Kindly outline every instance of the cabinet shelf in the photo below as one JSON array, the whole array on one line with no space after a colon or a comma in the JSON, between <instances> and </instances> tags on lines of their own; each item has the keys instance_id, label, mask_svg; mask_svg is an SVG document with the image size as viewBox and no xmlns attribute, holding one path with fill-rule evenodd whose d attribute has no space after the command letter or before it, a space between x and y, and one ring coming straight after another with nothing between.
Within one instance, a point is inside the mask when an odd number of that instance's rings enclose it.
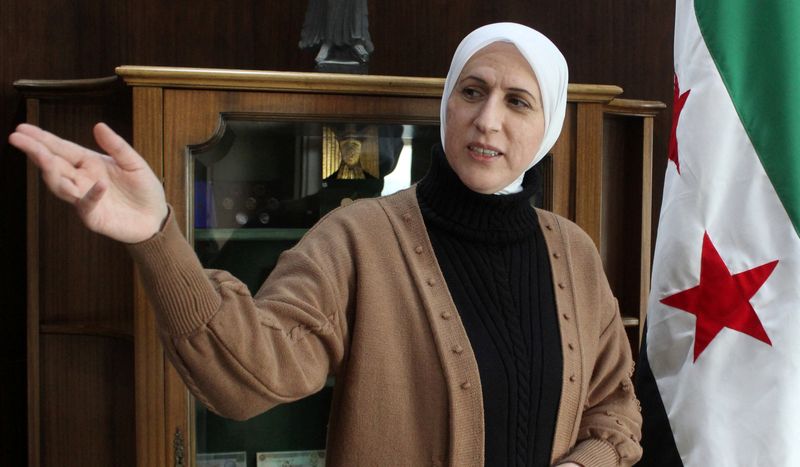
<instances>
[{"instance_id":1,"label":"cabinet shelf","mask_svg":"<svg viewBox=\"0 0 800 467\"><path fill-rule=\"evenodd\" d=\"M308 228L244 228L240 229L222 228L217 228L213 229L194 229L194 235L195 241L225 241L229 240L242 241L275 241L298 240L307 232Z\"/></svg>"},{"instance_id":2,"label":"cabinet shelf","mask_svg":"<svg viewBox=\"0 0 800 467\"><path fill-rule=\"evenodd\" d=\"M631 317L623 317L622 320L624 327L629 328L638 328L640 325L640 320L639 318Z\"/></svg>"}]
</instances>

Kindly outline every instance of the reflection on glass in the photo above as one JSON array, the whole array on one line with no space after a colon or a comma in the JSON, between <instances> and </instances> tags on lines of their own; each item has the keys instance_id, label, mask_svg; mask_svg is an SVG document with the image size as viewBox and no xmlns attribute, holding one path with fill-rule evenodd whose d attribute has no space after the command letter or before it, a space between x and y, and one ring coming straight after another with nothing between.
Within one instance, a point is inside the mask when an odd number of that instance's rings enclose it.
<instances>
[{"instance_id":1,"label":"reflection on glass","mask_svg":"<svg viewBox=\"0 0 800 467\"><path fill-rule=\"evenodd\" d=\"M281 252L293 246L315 222L329 211L358 199L393 193L419 180L427 172L432 146L440 139L438 126L347 122L286 122L249 120L228 116L223 119L220 133L206 143L189 147L190 169L193 176L193 219L195 248L204 267L228 270L245 283L253 294L272 270ZM262 459L305 458L325 448L326 426L335 381L331 379L321 391L300 401L280 406L245 422L237 422L214 415L199 403L195 403L196 450L202 457L218 459L245 452L248 466L257 466L257 453Z\"/></svg>"},{"instance_id":2,"label":"reflection on glass","mask_svg":"<svg viewBox=\"0 0 800 467\"><path fill-rule=\"evenodd\" d=\"M365 126L360 128L353 124L347 124L343 129L338 131L331 126L323 125L322 176L323 180L329 179L340 180L344 179L353 180L375 179L380 177L379 162L379 148L378 127L374 125ZM384 153L385 158L395 158L397 151L391 150ZM398 139L398 144L402 146L402 141Z\"/></svg>"}]
</instances>

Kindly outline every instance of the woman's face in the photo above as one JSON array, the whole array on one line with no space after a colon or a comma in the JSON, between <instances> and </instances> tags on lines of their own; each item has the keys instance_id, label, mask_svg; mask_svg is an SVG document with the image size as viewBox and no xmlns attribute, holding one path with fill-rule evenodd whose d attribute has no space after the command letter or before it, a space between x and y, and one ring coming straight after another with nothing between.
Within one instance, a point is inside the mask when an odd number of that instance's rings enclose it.
<instances>
[{"instance_id":1,"label":"woman's face","mask_svg":"<svg viewBox=\"0 0 800 467\"><path fill-rule=\"evenodd\" d=\"M539 148L544 137L544 118L538 81L530 66L513 44L505 42L495 42L476 52L465 65L447 102L447 117L445 133L446 156L450 165L465 185L475 192L490 194L501 190L510 184L526 170Z\"/></svg>"}]
</instances>

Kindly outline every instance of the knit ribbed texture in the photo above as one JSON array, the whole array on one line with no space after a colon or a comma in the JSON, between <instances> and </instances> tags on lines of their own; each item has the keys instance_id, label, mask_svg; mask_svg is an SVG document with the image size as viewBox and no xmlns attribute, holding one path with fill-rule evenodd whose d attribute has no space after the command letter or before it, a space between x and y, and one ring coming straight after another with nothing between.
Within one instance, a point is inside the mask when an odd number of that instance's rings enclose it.
<instances>
[{"instance_id":1,"label":"knit ribbed texture","mask_svg":"<svg viewBox=\"0 0 800 467\"><path fill-rule=\"evenodd\" d=\"M528 202L536 186L533 172L525 176L522 192L510 195L484 195L470 191L450 168L439 149L434 155L430 173L419 183L417 191L421 209L436 257L468 335L478 363L483 394L485 433L485 465L542 466L549 464L560 393L562 358L549 262L536 214Z\"/></svg>"},{"instance_id":2,"label":"knit ribbed texture","mask_svg":"<svg viewBox=\"0 0 800 467\"><path fill-rule=\"evenodd\" d=\"M184 239L170 209L163 230L147 241L128 245L128 249L137 266L142 269L141 274L148 296L155 309L168 311L156 315L162 321L170 335L177 336L192 332L209 321L219 307L220 297L209 280L192 248ZM191 290L191 295L185 292Z\"/></svg>"},{"instance_id":3,"label":"knit ribbed texture","mask_svg":"<svg viewBox=\"0 0 800 467\"><path fill-rule=\"evenodd\" d=\"M602 465L620 465L620 458L618 453L613 444L607 441L598 439L590 439L580 443L579 445L575 447L568 460L585 466Z\"/></svg>"}]
</instances>

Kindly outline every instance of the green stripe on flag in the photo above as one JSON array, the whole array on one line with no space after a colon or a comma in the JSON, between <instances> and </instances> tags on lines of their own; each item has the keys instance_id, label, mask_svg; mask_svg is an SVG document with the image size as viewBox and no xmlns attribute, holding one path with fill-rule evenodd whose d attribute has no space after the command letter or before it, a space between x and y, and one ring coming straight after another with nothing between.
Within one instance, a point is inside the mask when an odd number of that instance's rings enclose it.
<instances>
[{"instance_id":1,"label":"green stripe on flag","mask_svg":"<svg viewBox=\"0 0 800 467\"><path fill-rule=\"evenodd\" d=\"M796 230L800 235L800 84L800 0L694 0L695 11L702 35L719 71L745 129L772 183Z\"/></svg>"}]
</instances>

